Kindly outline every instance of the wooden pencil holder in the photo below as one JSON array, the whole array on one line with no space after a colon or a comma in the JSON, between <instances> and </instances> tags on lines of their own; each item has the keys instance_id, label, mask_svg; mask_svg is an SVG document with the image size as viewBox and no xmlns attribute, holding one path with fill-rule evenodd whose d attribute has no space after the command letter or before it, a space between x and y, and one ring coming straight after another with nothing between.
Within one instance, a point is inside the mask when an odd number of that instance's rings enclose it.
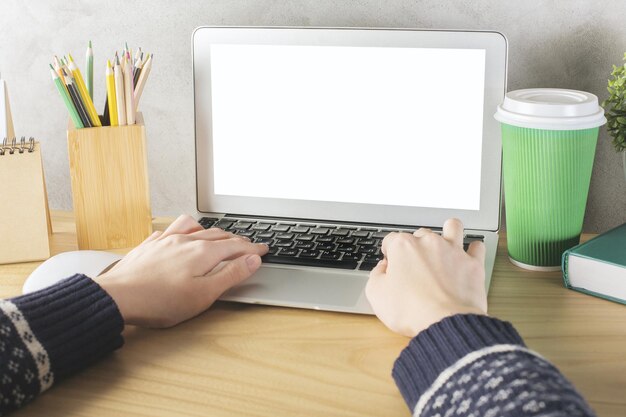
<instances>
[{"instance_id":1,"label":"wooden pencil holder","mask_svg":"<svg viewBox=\"0 0 626 417\"><path fill-rule=\"evenodd\" d=\"M76 129L70 124L67 134L71 183L78 244L79 249L92 249L101 250L132 247L137 245L152 233L152 221L148 180L145 128L142 116L138 112L135 126L112 126Z\"/></svg>"}]
</instances>

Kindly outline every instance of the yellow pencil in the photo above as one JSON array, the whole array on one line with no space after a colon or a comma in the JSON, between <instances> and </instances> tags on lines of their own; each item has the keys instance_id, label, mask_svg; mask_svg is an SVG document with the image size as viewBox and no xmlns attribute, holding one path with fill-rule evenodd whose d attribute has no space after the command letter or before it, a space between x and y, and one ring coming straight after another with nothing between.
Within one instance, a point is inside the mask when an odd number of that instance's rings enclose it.
<instances>
[{"instance_id":1,"label":"yellow pencil","mask_svg":"<svg viewBox=\"0 0 626 417\"><path fill-rule=\"evenodd\" d=\"M98 127L102 126L98 115L92 100L88 92L86 87L81 73L70 54L69 57L69 68L75 80L80 94L87 109L88 115L94 127Z\"/></svg>"},{"instance_id":2,"label":"yellow pencil","mask_svg":"<svg viewBox=\"0 0 626 417\"><path fill-rule=\"evenodd\" d=\"M109 112L111 126L118 126L117 107L115 84L114 73L109 60L107 60L106 75L107 96Z\"/></svg>"}]
</instances>

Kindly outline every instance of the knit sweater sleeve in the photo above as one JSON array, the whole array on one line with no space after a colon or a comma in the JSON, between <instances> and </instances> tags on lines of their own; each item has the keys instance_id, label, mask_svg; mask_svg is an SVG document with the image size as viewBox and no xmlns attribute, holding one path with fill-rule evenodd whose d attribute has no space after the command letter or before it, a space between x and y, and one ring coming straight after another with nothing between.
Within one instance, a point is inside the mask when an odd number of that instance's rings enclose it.
<instances>
[{"instance_id":1,"label":"knit sweater sleeve","mask_svg":"<svg viewBox=\"0 0 626 417\"><path fill-rule=\"evenodd\" d=\"M414 416L496 417L559 416L594 416L593 411L572 385L553 365L536 353L526 348L522 339L510 323L486 316L472 315L456 315L445 319L431 326L414 338L395 362L392 374L406 402Z\"/></svg>"},{"instance_id":2,"label":"knit sweater sleeve","mask_svg":"<svg viewBox=\"0 0 626 417\"><path fill-rule=\"evenodd\" d=\"M20 407L32 400L40 393L51 387L53 383L97 360L108 353L122 346L123 340L121 334L124 324L116 304L102 288L87 276L78 274L42 290L8 300L0 300L0 416Z\"/></svg>"}]
</instances>

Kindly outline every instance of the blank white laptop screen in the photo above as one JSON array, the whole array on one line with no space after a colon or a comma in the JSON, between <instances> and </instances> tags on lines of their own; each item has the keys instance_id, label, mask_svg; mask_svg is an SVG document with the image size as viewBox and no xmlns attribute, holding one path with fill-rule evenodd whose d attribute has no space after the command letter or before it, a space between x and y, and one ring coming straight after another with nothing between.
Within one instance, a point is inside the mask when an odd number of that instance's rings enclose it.
<instances>
[{"instance_id":1,"label":"blank white laptop screen","mask_svg":"<svg viewBox=\"0 0 626 417\"><path fill-rule=\"evenodd\" d=\"M220 195L402 206L476 210L480 209L481 163L485 69L485 49L458 49L279 45L212 44L210 48L211 68L212 132L215 194Z\"/></svg>"}]
</instances>

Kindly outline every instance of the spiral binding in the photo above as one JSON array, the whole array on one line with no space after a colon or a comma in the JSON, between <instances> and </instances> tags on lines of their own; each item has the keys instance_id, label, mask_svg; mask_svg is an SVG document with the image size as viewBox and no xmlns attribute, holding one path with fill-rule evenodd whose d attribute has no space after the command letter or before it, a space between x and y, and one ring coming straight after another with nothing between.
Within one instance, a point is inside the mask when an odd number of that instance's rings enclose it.
<instances>
[{"instance_id":1,"label":"spiral binding","mask_svg":"<svg viewBox=\"0 0 626 417\"><path fill-rule=\"evenodd\" d=\"M18 145L15 136L9 143L6 137L4 138L0 147L0 156L7 154L13 154L17 152L21 154L25 152L31 153L34 151L35 143L34 137L30 137L27 144L25 135L20 140Z\"/></svg>"}]
</instances>

